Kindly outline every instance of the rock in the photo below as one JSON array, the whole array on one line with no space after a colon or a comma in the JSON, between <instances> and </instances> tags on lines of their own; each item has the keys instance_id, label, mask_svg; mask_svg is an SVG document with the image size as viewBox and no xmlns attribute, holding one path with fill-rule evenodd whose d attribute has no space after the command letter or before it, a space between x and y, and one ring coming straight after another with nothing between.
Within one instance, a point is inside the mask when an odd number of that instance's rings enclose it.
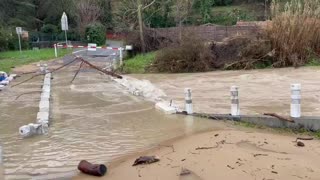
<instances>
[{"instance_id":1,"label":"rock","mask_svg":"<svg viewBox=\"0 0 320 180\"><path fill-rule=\"evenodd\" d=\"M183 168L180 173L180 177L179 180L202 180L202 178L198 176L198 175L191 171L185 168Z\"/></svg>"},{"instance_id":2,"label":"rock","mask_svg":"<svg viewBox=\"0 0 320 180\"><path fill-rule=\"evenodd\" d=\"M160 158L156 156L143 156L139 157L139 158L135 160L134 164L131 166L134 166L144 164L149 164L154 163L160 161Z\"/></svg>"},{"instance_id":3,"label":"rock","mask_svg":"<svg viewBox=\"0 0 320 180\"><path fill-rule=\"evenodd\" d=\"M190 170L183 168L180 173L180 176L183 176L188 175L192 173Z\"/></svg>"},{"instance_id":4,"label":"rock","mask_svg":"<svg viewBox=\"0 0 320 180\"><path fill-rule=\"evenodd\" d=\"M304 147L305 145L303 142L299 141L297 143L298 148L299 147Z\"/></svg>"}]
</instances>

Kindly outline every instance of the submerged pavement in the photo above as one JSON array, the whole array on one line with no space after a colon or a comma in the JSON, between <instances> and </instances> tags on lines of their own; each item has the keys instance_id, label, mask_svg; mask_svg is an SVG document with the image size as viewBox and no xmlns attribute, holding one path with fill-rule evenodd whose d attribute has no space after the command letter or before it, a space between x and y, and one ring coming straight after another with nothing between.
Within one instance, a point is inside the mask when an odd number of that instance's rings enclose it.
<instances>
[{"instance_id":1,"label":"submerged pavement","mask_svg":"<svg viewBox=\"0 0 320 180\"><path fill-rule=\"evenodd\" d=\"M131 75L139 79L147 79L165 92L169 98L173 100L180 108L184 108L184 88L192 88L194 111L197 112L219 114L229 114L231 101L230 98L230 88L233 84L239 86L240 112L245 115L254 115L266 113L277 113L281 115L289 115L291 99L290 84L295 83L301 83L302 87L302 97L301 101L302 111L302 116L320 116L320 67L304 67L296 69L292 68L270 69L243 71L219 71L203 73L175 74L153 74Z\"/></svg>"},{"instance_id":2,"label":"submerged pavement","mask_svg":"<svg viewBox=\"0 0 320 180\"><path fill-rule=\"evenodd\" d=\"M0 94L0 143L3 147L3 167L6 179L13 179L17 180L24 179L67 179L78 173L77 166L82 159L97 163L107 163L118 157L147 148L153 147L163 141L176 137L200 131L211 129L223 129L225 125L207 120L200 121L195 118L180 116L168 116L156 110L154 104L139 97L132 96L128 91L105 75L87 68L81 71L73 83L70 82L80 63L75 63L68 67L52 74L52 90L51 117L48 135L41 135L24 139L19 136L18 130L20 126L36 121L41 88L43 80L41 76L13 88L8 88ZM69 56L61 60L48 63L49 67L56 68L71 61L73 57ZM104 66L107 61L102 58L93 58L89 61L97 65ZM27 71L38 68L33 64L16 70ZM31 76L26 75L13 82L17 83ZM17 99L16 98L23 93L27 93Z\"/></svg>"}]
</instances>

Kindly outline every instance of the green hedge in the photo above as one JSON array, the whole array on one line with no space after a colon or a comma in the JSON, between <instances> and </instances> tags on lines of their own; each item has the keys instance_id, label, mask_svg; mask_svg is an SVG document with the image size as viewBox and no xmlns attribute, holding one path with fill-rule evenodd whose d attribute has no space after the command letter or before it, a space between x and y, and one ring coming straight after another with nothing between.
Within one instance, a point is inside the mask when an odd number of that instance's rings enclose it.
<instances>
[{"instance_id":1,"label":"green hedge","mask_svg":"<svg viewBox=\"0 0 320 180\"><path fill-rule=\"evenodd\" d=\"M98 45L105 45L106 39L106 31L105 26L104 26L100 23L95 23L90 25L89 24L86 28L85 35L87 37L87 41L92 43L96 43Z\"/></svg>"}]
</instances>

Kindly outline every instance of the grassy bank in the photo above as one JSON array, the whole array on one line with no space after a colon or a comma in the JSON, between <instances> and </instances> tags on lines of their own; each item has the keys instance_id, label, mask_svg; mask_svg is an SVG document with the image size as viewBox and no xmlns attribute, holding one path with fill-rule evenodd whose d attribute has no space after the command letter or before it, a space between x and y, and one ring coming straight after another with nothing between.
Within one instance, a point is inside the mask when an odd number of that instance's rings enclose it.
<instances>
[{"instance_id":1,"label":"grassy bank","mask_svg":"<svg viewBox=\"0 0 320 180\"><path fill-rule=\"evenodd\" d=\"M147 67L154 61L156 53L155 52L151 52L144 55L138 55L125 61L123 66L123 70L121 70L125 73L146 73L146 67Z\"/></svg>"},{"instance_id":2,"label":"grassy bank","mask_svg":"<svg viewBox=\"0 0 320 180\"><path fill-rule=\"evenodd\" d=\"M301 128L301 129L282 128L273 128L262 125L255 124L248 122L244 122L240 121L238 122L234 122L234 124L240 126L248 128L265 129L271 131L273 131L279 133L286 133L299 135L304 136L310 136L314 137L318 139L320 139L320 131L311 131L304 129Z\"/></svg>"},{"instance_id":3,"label":"grassy bank","mask_svg":"<svg viewBox=\"0 0 320 180\"><path fill-rule=\"evenodd\" d=\"M0 55L0 71L10 72L11 68L31 63L40 61L44 61L48 60L53 59L55 58L54 51L53 49L41 49L39 50L32 50L22 51L22 54L18 51L13 51L1 52ZM60 58L61 57L69 53L70 51L71 50L64 49L60 49L58 54Z\"/></svg>"}]
</instances>

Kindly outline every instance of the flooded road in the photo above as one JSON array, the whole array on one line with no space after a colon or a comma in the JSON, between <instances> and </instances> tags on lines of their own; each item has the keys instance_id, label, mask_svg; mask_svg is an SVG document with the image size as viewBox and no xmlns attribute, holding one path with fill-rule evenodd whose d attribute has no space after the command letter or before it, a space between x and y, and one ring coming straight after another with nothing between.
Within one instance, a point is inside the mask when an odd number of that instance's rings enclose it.
<instances>
[{"instance_id":1,"label":"flooded road","mask_svg":"<svg viewBox=\"0 0 320 180\"><path fill-rule=\"evenodd\" d=\"M241 71L219 71L203 73L175 74L142 74L133 76L140 79L148 79L159 88L163 90L170 98L182 108L184 104L184 88L188 87L192 89L194 108L195 112L199 112L221 114L230 114L230 87L236 84L239 88L240 112L245 115L255 115L269 112L284 115L289 115L291 99L290 94L290 85L293 83L301 83L302 88L301 92L302 97L301 101L302 111L302 116L320 116L320 67L302 67L297 69L293 68L268 69Z\"/></svg>"},{"instance_id":2,"label":"flooded road","mask_svg":"<svg viewBox=\"0 0 320 180\"><path fill-rule=\"evenodd\" d=\"M4 160L4 170L6 179L68 179L78 173L77 166L80 160L84 159L98 163L107 163L116 158L141 149L150 148L168 139L200 131L212 129L221 129L225 126L217 122L187 118L183 116L169 116L155 110L153 103L131 95L117 83L96 72L81 72L72 85L70 82L74 74L74 69L53 74L52 105L52 117L48 135L42 135L24 139L18 136L18 128L23 125L35 122L39 99L42 81L40 77L22 85L0 93L0 117L1 121L0 132L0 142L3 146ZM18 100L14 100L19 95L26 92L35 92L21 96Z\"/></svg>"}]
</instances>

